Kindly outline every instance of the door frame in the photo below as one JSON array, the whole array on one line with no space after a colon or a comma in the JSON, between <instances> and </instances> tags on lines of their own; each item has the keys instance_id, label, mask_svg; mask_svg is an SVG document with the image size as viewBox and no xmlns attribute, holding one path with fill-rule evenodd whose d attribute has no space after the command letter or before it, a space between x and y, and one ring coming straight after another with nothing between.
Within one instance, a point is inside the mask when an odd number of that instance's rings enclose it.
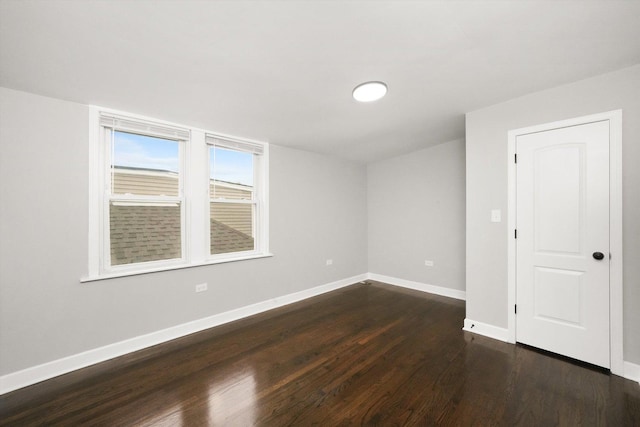
<instances>
[{"instance_id":1,"label":"door frame","mask_svg":"<svg viewBox=\"0 0 640 427\"><path fill-rule=\"evenodd\" d=\"M610 140L609 191L610 202L609 207L610 262L609 282L610 290L610 371L614 374L624 377L623 340L623 282L622 201L622 110L614 110L606 112L538 125L508 131L508 196L507 203L508 277L507 311L508 315L508 342L516 344L516 316L515 312L516 296L516 244L515 240L516 218L516 168L515 157L517 136L602 121L609 121Z\"/></svg>"}]
</instances>

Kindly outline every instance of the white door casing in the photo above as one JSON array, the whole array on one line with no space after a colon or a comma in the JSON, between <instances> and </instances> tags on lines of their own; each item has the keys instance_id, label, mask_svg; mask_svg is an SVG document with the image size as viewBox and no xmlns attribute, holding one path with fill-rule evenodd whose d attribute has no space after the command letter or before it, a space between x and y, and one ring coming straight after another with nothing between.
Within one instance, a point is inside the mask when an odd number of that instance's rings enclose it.
<instances>
[{"instance_id":1,"label":"white door casing","mask_svg":"<svg viewBox=\"0 0 640 427\"><path fill-rule=\"evenodd\" d=\"M622 251L622 197L621 110L512 130L508 134L508 154L510 161L508 172L508 209L507 214L508 236L508 342L523 342L603 366L610 367L612 373L624 376L623 348ZM522 145L529 136L555 130L574 128L557 134L566 136L582 125L593 124L600 121L600 133L608 134L609 156L603 161L608 164L609 174L595 184L584 181L590 188L605 183L609 194L608 208L591 215L608 217L608 249L586 248L593 243L575 238L594 221L584 213L583 222L571 223L567 216L553 221L553 212L563 205L576 209L587 203L586 192L583 199L560 197L558 202L553 201L568 188L547 187L542 200L531 199L527 202L516 196L516 165L514 158L518 141L518 169L528 162L523 158ZM547 162L552 174L573 175L575 184L576 171L588 166L588 159L574 139L560 148L536 147L540 152L537 162ZM516 302L516 273L524 261L516 257L516 244L523 245L530 239L530 284L536 283L517 298L522 302L526 292L534 299L531 307L519 305L517 316L514 311ZM608 275L608 306L594 314L585 299L584 282L589 276L587 272L602 276ZM517 206L537 203L542 215L537 226L545 229L536 237L534 232L528 237L519 223L518 239L514 238ZM571 343L562 334L574 329L585 335L586 328L594 332L604 344L595 346L585 338L581 344ZM521 319L529 309L529 317L542 327L529 336L527 321ZM553 164L562 156L574 159L560 167ZM599 251L606 255L600 264L591 255ZM559 347L548 348L548 341ZM532 175L535 163L528 166ZM555 208L541 206L546 202ZM546 176L547 181L554 180L553 176ZM588 180L589 168L583 178ZM565 266L558 264L564 257ZM605 292L599 289L601 299ZM590 353L586 358L579 354ZM571 300L581 290L580 296Z\"/></svg>"},{"instance_id":2,"label":"white door casing","mask_svg":"<svg viewBox=\"0 0 640 427\"><path fill-rule=\"evenodd\" d=\"M516 267L517 341L607 368L610 368L609 349L609 121L591 123L521 135L516 138L516 150L518 157L516 177L516 225L518 232L516 243Z\"/></svg>"}]
</instances>

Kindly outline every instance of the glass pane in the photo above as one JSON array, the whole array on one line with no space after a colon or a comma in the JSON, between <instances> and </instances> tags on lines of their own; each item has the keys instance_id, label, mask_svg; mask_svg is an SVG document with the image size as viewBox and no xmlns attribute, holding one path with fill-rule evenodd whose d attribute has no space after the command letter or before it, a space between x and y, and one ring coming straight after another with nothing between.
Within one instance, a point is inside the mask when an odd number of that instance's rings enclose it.
<instances>
[{"instance_id":1,"label":"glass pane","mask_svg":"<svg viewBox=\"0 0 640 427\"><path fill-rule=\"evenodd\" d=\"M253 187L254 179L253 175L254 161L254 155L250 153L213 146L209 148L210 174L210 197L215 198L236 199L251 200L253 196Z\"/></svg>"},{"instance_id":2,"label":"glass pane","mask_svg":"<svg viewBox=\"0 0 640 427\"><path fill-rule=\"evenodd\" d=\"M228 203L210 203L210 210L211 214L210 221L211 238L210 247L211 254L216 254L254 250L253 223L254 208L253 204Z\"/></svg>"},{"instance_id":3,"label":"glass pane","mask_svg":"<svg viewBox=\"0 0 640 427\"><path fill-rule=\"evenodd\" d=\"M114 131L113 139L112 180L112 194L119 194L179 196L179 142L170 140L118 131Z\"/></svg>"},{"instance_id":4,"label":"glass pane","mask_svg":"<svg viewBox=\"0 0 640 427\"><path fill-rule=\"evenodd\" d=\"M110 239L111 265L118 265L170 259L181 258L181 210L179 205L160 205L146 204L128 205L112 201L110 205Z\"/></svg>"}]
</instances>

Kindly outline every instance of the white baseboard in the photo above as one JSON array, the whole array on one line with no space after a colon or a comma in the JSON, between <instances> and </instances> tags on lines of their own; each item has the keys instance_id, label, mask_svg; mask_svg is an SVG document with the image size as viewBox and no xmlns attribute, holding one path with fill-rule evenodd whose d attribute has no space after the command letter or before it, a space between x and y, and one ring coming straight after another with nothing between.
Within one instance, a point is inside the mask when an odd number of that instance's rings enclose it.
<instances>
[{"instance_id":1,"label":"white baseboard","mask_svg":"<svg viewBox=\"0 0 640 427\"><path fill-rule=\"evenodd\" d=\"M379 281L393 285L458 299L465 300L465 292L371 273L366 273L257 303L201 319L104 346L9 374L0 377L0 395L101 362L194 333L316 296L368 279ZM465 319L463 330L507 342L508 330L469 319ZM640 365L624 361L624 378L640 382Z\"/></svg>"},{"instance_id":2,"label":"white baseboard","mask_svg":"<svg viewBox=\"0 0 640 427\"><path fill-rule=\"evenodd\" d=\"M463 330L481 335L498 340L506 342L508 341L508 329L499 327L465 318Z\"/></svg>"},{"instance_id":3,"label":"white baseboard","mask_svg":"<svg viewBox=\"0 0 640 427\"><path fill-rule=\"evenodd\" d=\"M0 377L0 395L79 369L152 346L227 323L283 306L329 292L368 279L366 273L312 288L257 303L204 318L97 348L15 372Z\"/></svg>"},{"instance_id":4,"label":"white baseboard","mask_svg":"<svg viewBox=\"0 0 640 427\"><path fill-rule=\"evenodd\" d=\"M508 329L502 328L476 321L466 318L464 321L464 325L463 330L481 335L501 341L508 342ZM624 361L624 372L623 377L630 380L635 381L640 383L640 365L635 364L630 362Z\"/></svg>"},{"instance_id":5,"label":"white baseboard","mask_svg":"<svg viewBox=\"0 0 640 427\"><path fill-rule=\"evenodd\" d=\"M624 378L638 382L640 385L640 365L625 361L624 364Z\"/></svg>"},{"instance_id":6,"label":"white baseboard","mask_svg":"<svg viewBox=\"0 0 640 427\"><path fill-rule=\"evenodd\" d=\"M406 280L374 273L368 273L368 279L382 282L396 286L407 288L429 293L443 296L461 300L466 300L466 292L449 288L431 285L423 283Z\"/></svg>"}]
</instances>

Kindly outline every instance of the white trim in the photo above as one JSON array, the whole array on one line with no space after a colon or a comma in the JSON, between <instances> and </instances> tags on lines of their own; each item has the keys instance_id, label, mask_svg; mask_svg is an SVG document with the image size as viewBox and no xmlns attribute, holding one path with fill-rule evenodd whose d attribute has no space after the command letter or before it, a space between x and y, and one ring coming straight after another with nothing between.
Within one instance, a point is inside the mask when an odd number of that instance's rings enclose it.
<instances>
[{"instance_id":1,"label":"white trim","mask_svg":"<svg viewBox=\"0 0 640 427\"><path fill-rule=\"evenodd\" d=\"M469 332L485 336L487 337L505 342L509 342L509 332L507 329L498 327L488 324L480 322L465 318L464 323L463 330Z\"/></svg>"},{"instance_id":2,"label":"white trim","mask_svg":"<svg viewBox=\"0 0 640 427\"><path fill-rule=\"evenodd\" d=\"M268 258L274 256L272 253L256 253L244 254L239 252L235 257L229 257L217 259L209 259L199 262L195 262L187 264L180 260L178 260L179 264L173 265L169 265L166 263L162 266L150 267L146 269L140 269L129 271L119 271L93 276L88 276L80 278L80 282L83 283L130 276L160 272L188 268L219 264L231 262L250 260L255 259Z\"/></svg>"},{"instance_id":3,"label":"white trim","mask_svg":"<svg viewBox=\"0 0 640 427\"><path fill-rule=\"evenodd\" d=\"M89 200L88 212L88 276L97 276L100 271L100 252L101 238L100 238L102 219L102 200L103 195L102 172L102 167L95 167L102 164L102 146L99 133L101 129L97 124L99 121L99 109L92 106L89 109L89 166L90 164L88 184L89 193L88 202Z\"/></svg>"},{"instance_id":4,"label":"white trim","mask_svg":"<svg viewBox=\"0 0 640 427\"><path fill-rule=\"evenodd\" d=\"M469 332L481 335L504 342L509 342L509 331L506 329L465 318L463 330ZM623 367L624 371L619 373L611 372L613 373L633 381L640 382L640 365L625 361L623 361Z\"/></svg>"},{"instance_id":5,"label":"white trim","mask_svg":"<svg viewBox=\"0 0 640 427\"><path fill-rule=\"evenodd\" d=\"M634 381L638 382L640 385L640 365L625 361L623 365L624 367L624 378Z\"/></svg>"},{"instance_id":6,"label":"white trim","mask_svg":"<svg viewBox=\"0 0 640 427\"><path fill-rule=\"evenodd\" d=\"M0 377L0 395L68 373L73 371L194 333L313 297L366 280L375 280L402 287L464 300L464 292L381 275L373 273L365 273L312 288L278 297L172 327L97 348L15 372ZM465 319L463 330L501 341L508 342L509 330L469 319ZM629 362L623 362L624 375L618 374L628 379L640 382L640 366Z\"/></svg>"},{"instance_id":7,"label":"white trim","mask_svg":"<svg viewBox=\"0 0 640 427\"><path fill-rule=\"evenodd\" d=\"M197 320L97 348L29 368L0 377L0 395L21 388L98 363L152 346L227 323L254 315L319 295L357 283L366 279L366 273L312 288L267 300Z\"/></svg>"},{"instance_id":8,"label":"white trim","mask_svg":"<svg viewBox=\"0 0 640 427\"><path fill-rule=\"evenodd\" d=\"M516 247L513 233L516 226L516 165L514 161L514 155L516 151L516 138L521 135L561 128L608 120L610 124L610 250L611 256L610 273L610 371L616 375L623 376L624 370L623 347L623 283L622 208L622 109L565 120L523 128L508 131L508 204L507 227L508 251L508 296L507 300L508 326L508 342L516 343L516 316L513 309L516 299Z\"/></svg>"},{"instance_id":9,"label":"white trim","mask_svg":"<svg viewBox=\"0 0 640 427\"><path fill-rule=\"evenodd\" d=\"M258 229L259 234L259 244L262 251L268 253L270 249L269 235L270 219L269 211L270 168L270 145L266 142L262 156L262 160L259 164L260 169L258 173L261 175L261 179L257 186L260 186L259 193L261 200L260 206L262 211L256 213L256 217L259 217L261 222L262 227Z\"/></svg>"},{"instance_id":10,"label":"white trim","mask_svg":"<svg viewBox=\"0 0 640 427\"><path fill-rule=\"evenodd\" d=\"M507 319L507 342L514 344L516 343L515 314L516 294L515 290L516 276L516 242L514 234L516 227L516 166L515 159L516 145L515 140L516 136L510 131L508 134L508 147L507 151L508 177L507 224L507 281L508 285L507 304L507 310L508 314Z\"/></svg>"},{"instance_id":11,"label":"white trim","mask_svg":"<svg viewBox=\"0 0 640 427\"><path fill-rule=\"evenodd\" d=\"M623 180L622 169L622 110L617 110L609 113L610 127L610 252L611 256L610 261L610 338L611 372L618 375L624 370L624 359L623 344L624 340L623 265L623 207L622 184Z\"/></svg>"},{"instance_id":12,"label":"white trim","mask_svg":"<svg viewBox=\"0 0 640 427\"><path fill-rule=\"evenodd\" d=\"M417 282L407 280L373 273L368 273L367 278L371 280L378 281L397 286L429 293L466 301L466 292L464 291Z\"/></svg>"},{"instance_id":13,"label":"white trim","mask_svg":"<svg viewBox=\"0 0 640 427\"><path fill-rule=\"evenodd\" d=\"M206 144L204 144L204 133L195 131L191 135L191 142L188 146L187 161L190 166L186 171L186 177L189 183L185 191L186 198L190 201L186 213L190 220L187 225L186 233L190 236L189 257L190 264L199 264L205 261L210 251L209 246L209 233L210 229L209 220L208 196L210 187L206 151Z\"/></svg>"}]
</instances>

